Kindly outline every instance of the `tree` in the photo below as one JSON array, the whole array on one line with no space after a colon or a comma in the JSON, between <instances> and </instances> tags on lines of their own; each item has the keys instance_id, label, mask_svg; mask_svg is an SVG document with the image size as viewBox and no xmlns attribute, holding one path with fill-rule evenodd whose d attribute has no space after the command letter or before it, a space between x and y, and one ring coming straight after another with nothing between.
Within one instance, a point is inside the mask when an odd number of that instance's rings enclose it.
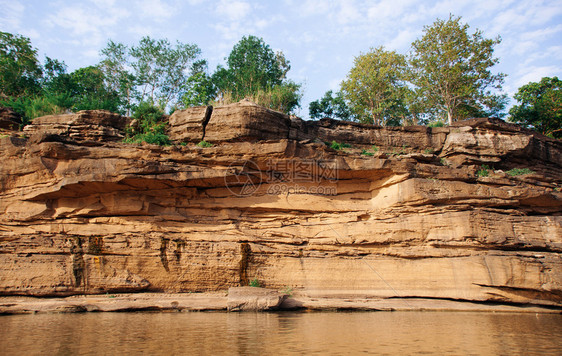
<instances>
[{"instance_id":1,"label":"tree","mask_svg":"<svg viewBox=\"0 0 562 356\"><path fill-rule=\"evenodd\" d=\"M523 125L523 126L532 128L546 135L556 138L562 138L562 81L555 77L543 77L540 82L531 82L519 88L514 97L517 101L518 105L513 106L509 112L510 116L509 121Z\"/></svg>"},{"instance_id":2,"label":"tree","mask_svg":"<svg viewBox=\"0 0 562 356\"><path fill-rule=\"evenodd\" d=\"M134 74L136 82L140 89L139 102L149 101L163 108L167 107L169 103L174 104L179 100L179 95L188 78L188 73L194 61L201 52L197 45L185 44L178 41L174 48L167 39L155 40L147 36L142 38L137 46L130 48L130 54L133 58L131 65L134 70Z\"/></svg>"},{"instance_id":3,"label":"tree","mask_svg":"<svg viewBox=\"0 0 562 356\"><path fill-rule=\"evenodd\" d=\"M105 48L100 51L100 53L103 57L103 59L98 66L104 74L107 87L111 90L118 93L123 102L127 115L130 115L130 111L133 105L133 97L137 94L135 90L135 78L129 71L130 63L129 48L125 45L121 43L116 43L111 40L110 39Z\"/></svg>"},{"instance_id":4,"label":"tree","mask_svg":"<svg viewBox=\"0 0 562 356\"><path fill-rule=\"evenodd\" d=\"M226 67L219 66L213 75L212 80L217 88L217 95L219 100L229 99L233 101L238 101L245 98L249 98L262 105L278 110L289 113L299 106L301 96L300 92L300 85L286 79L286 75L290 68L290 63L281 52L274 53L272 49L260 38L249 36L241 39L233 48L227 59Z\"/></svg>"},{"instance_id":5,"label":"tree","mask_svg":"<svg viewBox=\"0 0 562 356\"><path fill-rule=\"evenodd\" d=\"M194 73L186 80L186 82L183 87L183 93L181 99L181 104L186 107L197 106L205 106L212 102L216 97L217 93L217 89L213 82L212 78L207 73L207 63L205 60L201 60L194 63L192 72Z\"/></svg>"},{"instance_id":6,"label":"tree","mask_svg":"<svg viewBox=\"0 0 562 356\"><path fill-rule=\"evenodd\" d=\"M90 67L81 68L75 71L70 74L73 92L72 94L73 104L72 111L102 109L114 112L122 113L119 109L122 105L118 93L107 87L105 76L99 67L95 66L88 66Z\"/></svg>"},{"instance_id":7,"label":"tree","mask_svg":"<svg viewBox=\"0 0 562 356\"><path fill-rule=\"evenodd\" d=\"M460 117L469 108L478 112L494 111L505 104L505 96L495 94L494 90L500 90L505 74L492 74L490 70L499 60L493 57L493 47L501 42L501 38L489 39L484 38L481 31L477 30L470 36L468 32L469 26L460 22L460 17L455 18L451 15L447 21L437 19L432 26L425 27L423 37L413 42L410 61L411 73L411 81L416 88L416 93L427 106L436 108L439 114L446 116L449 124Z\"/></svg>"},{"instance_id":8,"label":"tree","mask_svg":"<svg viewBox=\"0 0 562 356\"><path fill-rule=\"evenodd\" d=\"M0 98L6 98L10 97L14 98L36 94L40 91L40 82L42 74L41 65L37 58L37 50L32 47L29 38L4 32L0 32Z\"/></svg>"},{"instance_id":9,"label":"tree","mask_svg":"<svg viewBox=\"0 0 562 356\"><path fill-rule=\"evenodd\" d=\"M397 118L406 116L406 106L404 101L407 89L404 79L404 75L406 68L406 60L404 56L393 51L386 51L382 46L371 50L355 58L353 67L348 74L347 78L342 82L341 87L345 97L350 103L351 108L361 122L379 125L389 124Z\"/></svg>"},{"instance_id":10,"label":"tree","mask_svg":"<svg viewBox=\"0 0 562 356\"><path fill-rule=\"evenodd\" d=\"M233 48L227 59L227 68L219 67L215 73L216 83L220 90L232 94L235 100L243 99L246 96L255 94L259 90L267 89L281 84L290 68L289 62L287 61L282 53L275 54L267 44L260 38L253 36L248 36L241 39Z\"/></svg>"},{"instance_id":11,"label":"tree","mask_svg":"<svg viewBox=\"0 0 562 356\"><path fill-rule=\"evenodd\" d=\"M353 121L353 117L350 109L345 100L341 91L336 92L334 96L333 90L328 90L321 99L311 102L309 106L309 116L313 119L319 119L326 118L339 119L347 121Z\"/></svg>"}]
</instances>

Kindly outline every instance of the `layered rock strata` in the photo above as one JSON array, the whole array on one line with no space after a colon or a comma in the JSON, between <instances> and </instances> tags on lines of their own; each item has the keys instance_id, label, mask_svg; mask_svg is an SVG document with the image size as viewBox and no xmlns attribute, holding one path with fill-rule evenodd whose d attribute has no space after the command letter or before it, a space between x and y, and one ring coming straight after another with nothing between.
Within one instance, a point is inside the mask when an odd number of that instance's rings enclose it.
<instances>
[{"instance_id":1,"label":"layered rock strata","mask_svg":"<svg viewBox=\"0 0 562 356\"><path fill-rule=\"evenodd\" d=\"M30 138L8 137L0 138L0 294L7 295L52 296L124 292L200 292L225 290L254 280L271 289L291 289L304 298L444 300L562 307L562 143L495 119L474 119L439 129L419 126L389 128L327 120L303 121L246 102L215 108L196 108L174 113L170 118L169 138L178 145L163 147L120 143L130 119L99 111L37 119L23 130ZM341 151L329 148L331 141L350 144ZM195 145L203 139L214 144L206 149Z\"/></svg>"}]
</instances>

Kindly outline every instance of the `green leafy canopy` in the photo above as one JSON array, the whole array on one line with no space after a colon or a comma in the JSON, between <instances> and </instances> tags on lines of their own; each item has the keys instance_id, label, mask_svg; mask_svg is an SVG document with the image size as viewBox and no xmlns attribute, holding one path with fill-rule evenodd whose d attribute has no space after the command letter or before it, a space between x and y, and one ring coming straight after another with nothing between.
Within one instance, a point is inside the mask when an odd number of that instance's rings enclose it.
<instances>
[{"instance_id":1,"label":"green leafy canopy","mask_svg":"<svg viewBox=\"0 0 562 356\"><path fill-rule=\"evenodd\" d=\"M517 101L518 105L514 105L510 111L509 121L520 124L526 127L533 128L546 135L556 138L562 138L562 81L555 77L543 77L540 82L531 82L521 87L514 96Z\"/></svg>"},{"instance_id":2,"label":"green leafy canopy","mask_svg":"<svg viewBox=\"0 0 562 356\"><path fill-rule=\"evenodd\" d=\"M413 42L410 60L410 79L425 106L435 108L438 114L445 116L450 124L457 119L462 119L468 116L485 115L489 112L498 113L506 106L506 95L496 93L501 89L505 73L493 74L490 70L499 60L493 57L493 47L501 42L501 38L489 39L484 38L481 31L477 30L471 35L468 31L469 26L460 22L461 18L452 16L446 21L438 19L430 27L425 27L423 37Z\"/></svg>"}]
</instances>

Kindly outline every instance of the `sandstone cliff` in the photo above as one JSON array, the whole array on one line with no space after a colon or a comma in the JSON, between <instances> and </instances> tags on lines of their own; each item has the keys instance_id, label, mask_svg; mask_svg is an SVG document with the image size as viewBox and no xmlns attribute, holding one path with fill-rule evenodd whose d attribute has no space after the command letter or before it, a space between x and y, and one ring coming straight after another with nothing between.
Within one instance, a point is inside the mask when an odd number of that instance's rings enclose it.
<instances>
[{"instance_id":1,"label":"sandstone cliff","mask_svg":"<svg viewBox=\"0 0 562 356\"><path fill-rule=\"evenodd\" d=\"M265 287L280 289L289 287L300 296L378 299L418 298L562 307L562 143L496 119L473 119L448 127L379 127L328 120L312 122L286 116L246 102L215 108L194 108L172 114L169 134L174 146L130 145L121 142L128 120L107 112L93 111L37 119L23 130L29 138L12 136L0 138L0 294L6 295L57 296L114 292L188 292L219 291L257 279ZM331 141L349 144L342 151L329 148ZM195 145L203 139L214 146L205 148Z\"/></svg>"}]
</instances>

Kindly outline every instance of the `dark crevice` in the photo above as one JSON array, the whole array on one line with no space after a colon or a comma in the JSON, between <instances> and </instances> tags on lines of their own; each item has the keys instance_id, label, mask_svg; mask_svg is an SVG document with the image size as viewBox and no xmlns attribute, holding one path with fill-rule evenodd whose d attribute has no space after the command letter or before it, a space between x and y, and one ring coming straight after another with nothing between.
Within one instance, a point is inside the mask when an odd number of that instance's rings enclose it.
<instances>
[{"instance_id":1,"label":"dark crevice","mask_svg":"<svg viewBox=\"0 0 562 356\"><path fill-rule=\"evenodd\" d=\"M529 307L538 307L546 309L557 310L562 310L562 306L551 305L534 303L529 303L506 301L483 301L473 300L458 298L436 297L422 296L391 296L386 299L396 299L394 300L403 299L405 300L414 299L439 300L456 302L463 303L468 303L481 305L498 306L511 306L524 308Z\"/></svg>"},{"instance_id":2,"label":"dark crevice","mask_svg":"<svg viewBox=\"0 0 562 356\"><path fill-rule=\"evenodd\" d=\"M202 127L203 134L201 140L204 141L206 133L206 127L210 120L212 115L213 110L213 106L207 106L205 113L204 122L203 120Z\"/></svg>"}]
</instances>

